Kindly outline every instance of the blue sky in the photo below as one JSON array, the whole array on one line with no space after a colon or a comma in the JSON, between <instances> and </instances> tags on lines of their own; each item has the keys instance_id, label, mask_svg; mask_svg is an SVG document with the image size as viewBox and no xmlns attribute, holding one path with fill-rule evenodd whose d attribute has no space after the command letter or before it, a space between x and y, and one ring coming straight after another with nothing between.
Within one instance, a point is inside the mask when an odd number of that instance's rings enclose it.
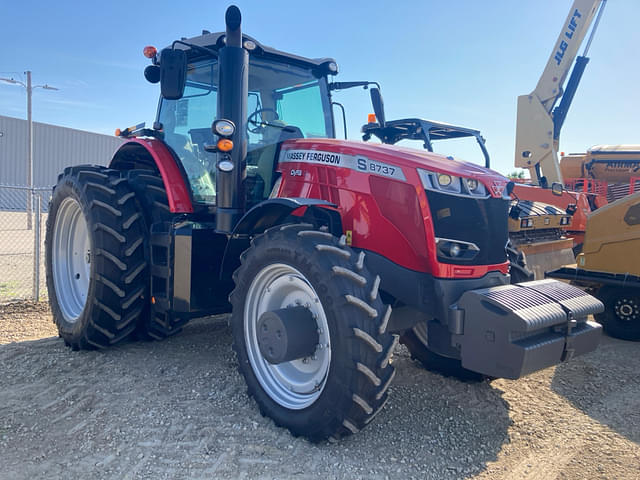
<instances>
[{"instance_id":1,"label":"blue sky","mask_svg":"<svg viewBox=\"0 0 640 480\"><path fill-rule=\"evenodd\" d=\"M480 129L486 137L494 168L506 174L513 170L516 98L534 89L568 12L571 0L399 1L346 1L300 2L236 0L242 12L244 31L264 44L309 57L334 57L341 68L337 80L374 80L381 83L388 119L417 116ZM34 90L33 120L109 134L118 128L154 119L159 88L144 81L143 71L148 61L142 54L143 46L151 44L161 48L177 38L198 35L202 29L222 31L224 10L231 2L211 1L157 2L102 2L80 1L49 2L27 0L4 3L0 15L0 76L26 80L22 72L32 69L34 85L48 83L60 91ZM578 153L595 144L640 143L639 91L640 0L609 0L589 54L591 59L561 134L561 150ZM367 91L355 89L335 94L347 107L349 138L359 138L359 129L371 109ZM26 117L25 89L0 82L0 115Z\"/></svg>"}]
</instances>

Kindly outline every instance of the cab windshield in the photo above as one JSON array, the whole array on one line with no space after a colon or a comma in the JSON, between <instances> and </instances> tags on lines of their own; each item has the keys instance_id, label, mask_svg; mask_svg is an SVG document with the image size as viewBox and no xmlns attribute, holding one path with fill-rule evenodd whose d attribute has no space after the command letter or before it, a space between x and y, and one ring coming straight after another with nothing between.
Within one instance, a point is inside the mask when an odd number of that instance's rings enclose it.
<instances>
[{"instance_id":1,"label":"cab windshield","mask_svg":"<svg viewBox=\"0 0 640 480\"><path fill-rule=\"evenodd\" d=\"M293 138L333 137L334 131L326 78L316 78L309 69L287 64L268 61L258 58L250 58L248 108L248 128L247 182L245 186L251 203L267 198L274 182L273 173L277 145L286 139ZM183 97L177 100L161 99L157 120L162 123L166 141L179 158L188 177L194 201L215 205L215 167L216 155L204 149L205 144L212 144L216 140L211 130L211 124L217 117L217 94L218 64L215 58L189 65L186 88Z\"/></svg>"}]
</instances>

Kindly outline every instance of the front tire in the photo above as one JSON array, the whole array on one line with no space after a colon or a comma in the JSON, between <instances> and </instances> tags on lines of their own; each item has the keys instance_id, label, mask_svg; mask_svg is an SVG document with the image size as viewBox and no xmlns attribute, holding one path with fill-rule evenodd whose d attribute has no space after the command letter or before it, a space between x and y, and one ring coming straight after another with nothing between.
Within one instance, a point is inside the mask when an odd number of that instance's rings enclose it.
<instances>
[{"instance_id":1,"label":"front tire","mask_svg":"<svg viewBox=\"0 0 640 480\"><path fill-rule=\"evenodd\" d=\"M408 349L413 359L417 360L428 370L466 381L481 381L487 377L476 372L463 368L459 359L445 357L434 352L428 347L427 323L422 323L403 333L401 341ZM516 249L509 240L505 249L509 263L510 281L513 284L534 280L534 274L527 266L524 254Z\"/></svg>"},{"instance_id":2,"label":"front tire","mask_svg":"<svg viewBox=\"0 0 640 480\"><path fill-rule=\"evenodd\" d=\"M65 169L54 189L48 215L45 246L47 286L54 321L66 344L76 350L113 345L127 338L135 328L137 318L143 312L147 294L147 265L144 249L144 226L139 206L127 184L117 171L95 166L79 166Z\"/></svg>"},{"instance_id":3,"label":"front tire","mask_svg":"<svg viewBox=\"0 0 640 480\"><path fill-rule=\"evenodd\" d=\"M511 278L511 284L533 281L535 276L533 272L526 266L526 259L523 253L517 250L509 240L505 249L509 263L509 271Z\"/></svg>"},{"instance_id":4,"label":"front tire","mask_svg":"<svg viewBox=\"0 0 640 480\"><path fill-rule=\"evenodd\" d=\"M412 358L419 361L425 369L438 373L444 376L456 378L463 381L474 382L482 381L486 376L462 367L461 360L440 355L432 351L428 346L427 333L427 322L423 322L402 334L401 342L406 346L410 353Z\"/></svg>"},{"instance_id":5,"label":"front tire","mask_svg":"<svg viewBox=\"0 0 640 480\"><path fill-rule=\"evenodd\" d=\"M233 311L231 320L234 343L240 370L246 381L249 394L254 397L263 415L271 417L277 425L288 428L294 435L303 435L314 441L337 438L357 432L371 420L386 402L388 389L395 372L390 360L398 338L385 330L392 309L382 303L378 290L380 279L371 275L364 264L364 252L358 255L330 233L314 230L311 225L288 225L268 230L265 234L255 237L250 248L241 256L241 265L234 275L236 287L231 296ZM257 321L262 313L300 304L310 310L318 327L319 341L312 356L272 365L261 355L256 338Z\"/></svg>"}]
</instances>

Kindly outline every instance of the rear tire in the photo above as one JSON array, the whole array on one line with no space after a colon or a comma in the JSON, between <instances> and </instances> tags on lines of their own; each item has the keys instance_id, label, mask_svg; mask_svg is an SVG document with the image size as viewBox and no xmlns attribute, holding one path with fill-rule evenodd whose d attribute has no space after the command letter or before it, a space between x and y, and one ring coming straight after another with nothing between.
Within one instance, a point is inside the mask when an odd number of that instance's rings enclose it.
<instances>
[{"instance_id":1,"label":"rear tire","mask_svg":"<svg viewBox=\"0 0 640 480\"><path fill-rule=\"evenodd\" d=\"M595 315L596 320L603 325L605 332L613 337L625 340L634 341L640 341L640 289L628 288L623 288L603 287L596 295L605 304L605 309L603 313Z\"/></svg>"},{"instance_id":2,"label":"rear tire","mask_svg":"<svg viewBox=\"0 0 640 480\"><path fill-rule=\"evenodd\" d=\"M151 225L162 226L168 230L168 224L172 222L174 216L170 211L166 190L161 176L153 170L136 169L127 171L125 174L130 187L135 193L144 213L145 227L145 245L148 245L151 232ZM189 320L188 318L178 317L154 310L154 306L149 303L137 322L136 335L140 338L146 340L161 340L180 332Z\"/></svg>"},{"instance_id":3,"label":"rear tire","mask_svg":"<svg viewBox=\"0 0 640 480\"><path fill-rule=\"evenodd\" d=\"M313 441L342 437L356 432L372 420L387 400L388 389L395 372L390 360L398 338L385 330L392 309L382 303L378 290L380 279L369 272L364 264L364 254L358 255L330 233L313 230L312 225L277 226L254 238L250 248L241 255L241 267L234 273L235 288L230 297L233 308L231 321L234 343L240 370L246 381L249 394L256 400L262 414L273 419L278 426L286 427L295 435L303 435ZM283 308L296 301L311 310L319 328L319 342L312 357L272 365L265 360L258 349L255 331L258 317L266 311Z\"/></svg>"},{"instance_id":4,"label":"rear tire","mask_svg":"<svg viewBox=\"0 0 640 480\"><path fill-rule=\"evenodd\" d=\"M46 275L53 318L65 343L75 350L113 345L127 338L135 328L137 318L143 312L147 298L147 265L144 246L144 225L140 208L126 182L117 171L95 166L78 166L65 169L54 189L47 222L45 248Z\"/></svg>"}]
</instances>

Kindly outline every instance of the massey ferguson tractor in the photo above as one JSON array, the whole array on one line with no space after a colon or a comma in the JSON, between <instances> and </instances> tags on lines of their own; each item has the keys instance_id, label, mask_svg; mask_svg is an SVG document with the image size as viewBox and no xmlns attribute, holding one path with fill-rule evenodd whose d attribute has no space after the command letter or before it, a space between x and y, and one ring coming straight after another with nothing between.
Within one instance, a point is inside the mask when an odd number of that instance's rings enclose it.
<instances>
[{"instance_id":1,"label":"massey ferguson tractor","mask_svg":"<svg viewBox=\"0 0 640 480\"><path fill-rule=\"evenodd\" d=\"M144 70L147 80L160 83L161 97L153 129L131 128L119 133L125 140L108 167L74 166L61 173L51 199L46 236L46 268L51 308L62 339L74 350L109 347L134 335L160 340L179 331L190 318L228 312L239 368L261 412L292 432L316 441L353 434L369 423L385 404L394 373L392 354L400 338L426 367L444 361L464 372L514 379L596 349L602 328L587 317L602 310L602 303L575 287L551 279L511 285L506 252L510 183L491 170L426 151L335 139L331 92L350 83L331 82L338 69L333 59L310 59L278 51L242 34L240 11L232 6L226 12L226 31L177 41L159 53L150 47L144 49L153 62ZM371 89L379 126L385 127L379 90Z\"/></svg>"}]
</instances>

